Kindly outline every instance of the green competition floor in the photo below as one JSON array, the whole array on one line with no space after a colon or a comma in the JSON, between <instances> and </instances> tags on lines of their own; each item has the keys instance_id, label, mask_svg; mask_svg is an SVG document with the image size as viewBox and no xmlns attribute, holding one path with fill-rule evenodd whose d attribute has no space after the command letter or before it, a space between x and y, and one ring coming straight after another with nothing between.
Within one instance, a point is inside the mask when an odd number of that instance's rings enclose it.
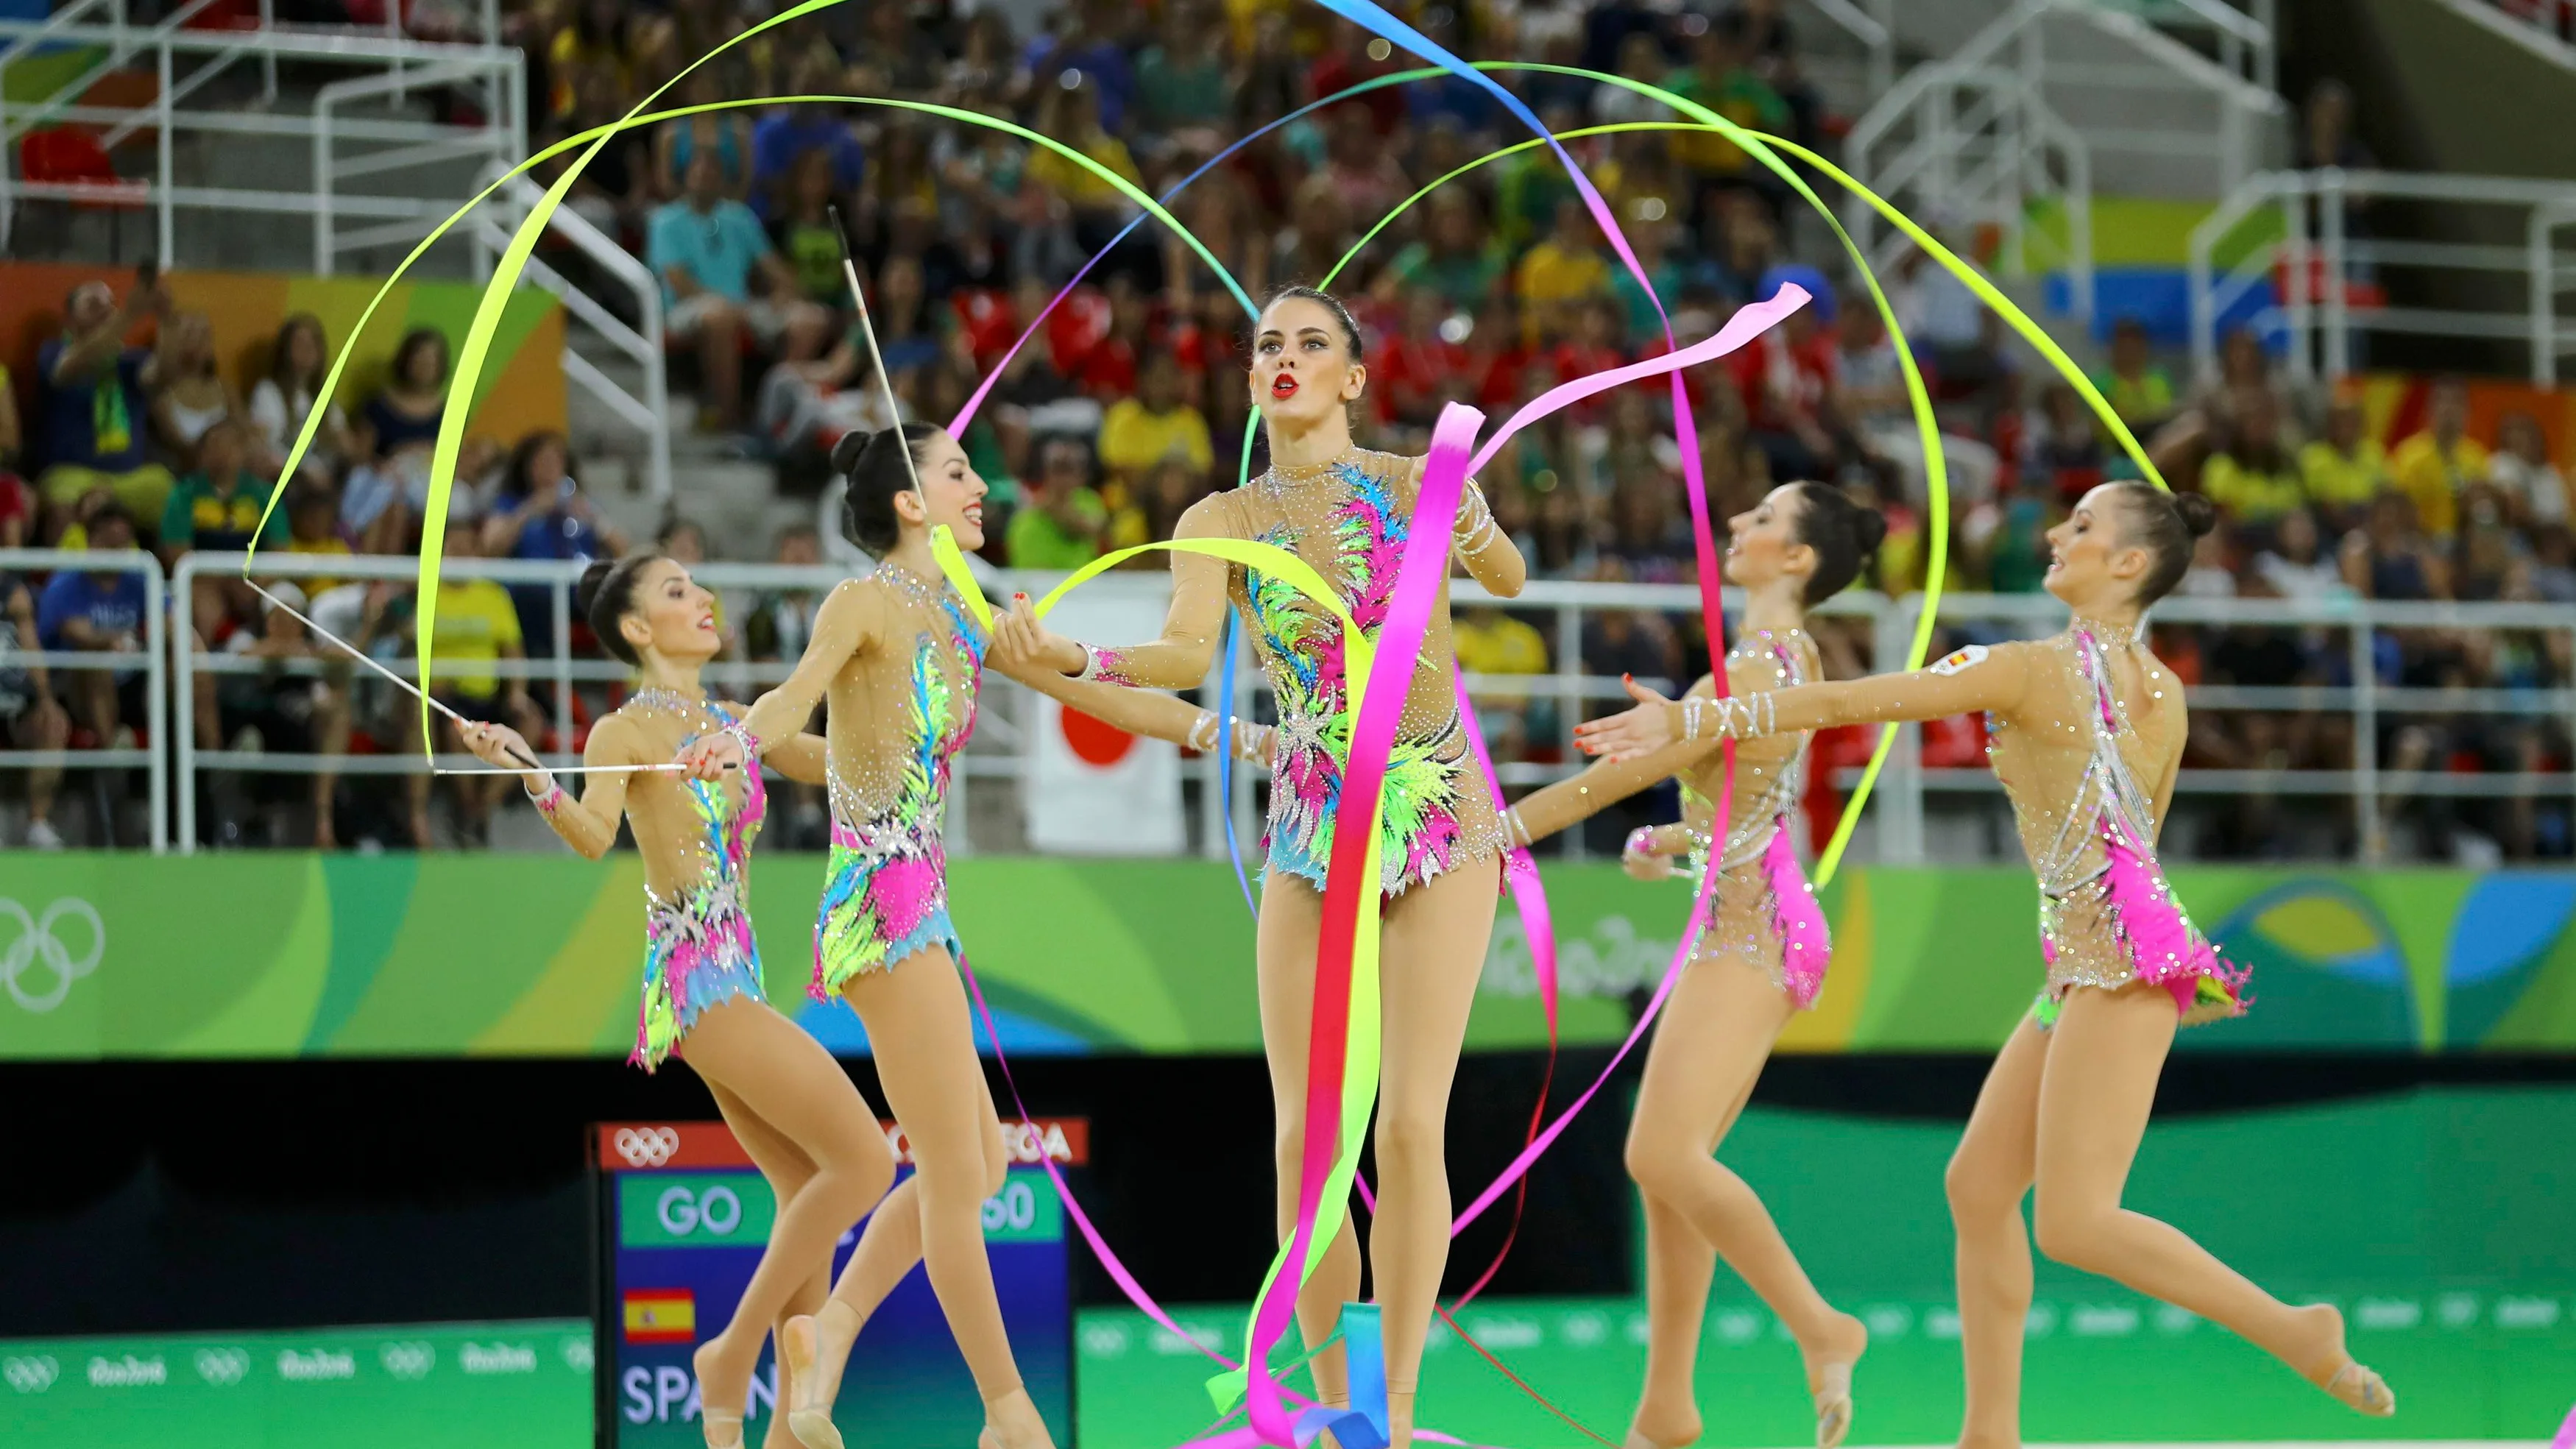
<instances>
[{"instance_id":1,"label":"green competition floor","mask_svg":"<svg viewBox=\"0 0 2576 1449\"><path fill-rule=\"evenodd\" d=\"M2352 1415L2225 1330L2108 1287L2099 1294L2035 1304L2026 1358L2024 1430L2032 1443L2197 1443L2293 1441L2549 1439L2576 1399L2576 1295L2461 1291L2343 1297L2357 1355L2381 1370L2400 1396L2401 1416L2384 1422ZM1570 1416L1614 1441L1622 1439L1642 1371L1645 1322L1641 1304L1623 1300L1519 1300L1472 1306L1458 1317L1463 1328ZM1200 1385L1211 1365L1187 1343L1131 1312L1095 1310L1081 1316L1078 1390L1083 1449L1165 1449L1210 1426L1214 1416ZM1961 1407L1955 1315L1944 1304L1861 1303L1875 1340L1858 1378L1853 1444L1950 1444ZM1707 1317L1698 1384L1709 1446L1786 1446L1813 1440L1796 1350L1758 1305L1714 1303ZM1436 1323L1425 1368L1419 1420L1478 1444L1543 1449L1591 1442L1539 1407ZM1240 1311L1202 1310L1174 1314L1194 1339L1239 1343Z\"/></svg>"},{"instance_id":2,"label":"green competition floor","mask_svg":"<svg viewBox=\"0 0 2576 1449\"><path fill-rule=\"evenodd\" d=\"M0 1343L0 1443L23 1449L169 1444L199 1449L493 1449L582 1449L592 1443L592 1342L587 1322L565 1320L314 1332ZM2382 1370L2400 1394L2401 1417L2376 1422L2349 1415L2223 1330L2113 1291L2041 1301L2032 1314L2024 1425L2033 1444L2546 1441L2576 1400L2576 1292L2456 1290L2343 1297L2358 1354ZM1643 1361L1641 1305L1625 1300L1506 1300L1462 1313L1464 1327L1577 1420L1619 1439ZM1210 1426L1205 1361L1190 1345L1125 1310L1088 1310L1079 1317L1079 1442L1083 1449L1167 1449ZM1860 1376L1854 1445L1943 1445L1954 1436L1959 1406L1955 1320L1941 1304L1861 1303L1877 1339ZM1760 1308L1720 1301L1709 1311L1699 1383L1709 1446L1797 1446L1811 1437L1794 1350ZM1443 1330L1434 1330L1421 1420L1478 1444L1543 1449L1589 1442L1536 1406ZM1177 1315L1194 1337L1229 1344L1240 1335L1240 1309L1195 1309Z\"/></svg>"}]
</instances>

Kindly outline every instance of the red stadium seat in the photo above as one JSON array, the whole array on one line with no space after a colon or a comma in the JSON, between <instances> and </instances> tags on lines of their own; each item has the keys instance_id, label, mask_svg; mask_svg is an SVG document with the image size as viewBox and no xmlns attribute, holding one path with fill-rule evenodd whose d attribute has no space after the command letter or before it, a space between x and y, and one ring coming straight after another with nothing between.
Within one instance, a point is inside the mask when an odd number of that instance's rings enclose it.
<instances>
[{"instance_id":1,"label":"red stadium seat","mask_svg":"<svg viewBox=\"0 0 2576 1449\"><path fill-rule=\"evenodd\" d=\"M110 254L120 252L122 214L148 208L151 194L148 183L121 178L95 132L83 127L67 125L32 131L22 138L18 162L23 183L74 188L71 196L43 198L66 208L66 233L70 211L106 211L110 218Z\"/></svg>"}]
</instances>

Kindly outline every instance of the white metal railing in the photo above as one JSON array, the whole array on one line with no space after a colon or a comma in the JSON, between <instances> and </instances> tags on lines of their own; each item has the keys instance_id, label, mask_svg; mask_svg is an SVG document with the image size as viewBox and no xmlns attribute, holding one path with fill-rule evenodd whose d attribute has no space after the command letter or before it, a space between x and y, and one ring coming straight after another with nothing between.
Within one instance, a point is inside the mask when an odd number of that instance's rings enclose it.
<instances>
[{"instance_id":1,"label":"white metal railing","mask_svg":"<svg viewBox=\"0 0 2576 1449\"><path fill-rule=\"evenodd\" d=\"M2533 381L2555 383L2559 357L2576 350L2576 325L2559 322L2560 296L2576 282L2576 253L2559 250L2555 234L2576 223L2576 181L2332 169L2266 172L2249 179L2195 228L2190 241L2190 287L2194 365L2205 375L2215 374L2219 322L2279 280L2273 300L2252 309L2247 324L2264 336L2287 339L2289 369L2300 379L2343 376L2353 366L2354 339L2371 332L2527 342ZM2352 206L2363 199L2442 201L2453 215L2468 207L2522 216L2524 246L2354 234ZM2375 293L2364 306L2354 300L2356 285L2394 272L2525 274L2528 306L2489 310L2389 306ZM2215 258L2233 244L2241 252L2222 274Z\"/></svg>"},{"instance_id":2,"label":"white metal railing","mask_svg":"<svg viewBox=\"0 0 2576 1449\"><path fill-rule=\"evenodd\" d=\"M440 46L436 55L396 56L385 71L337 80L321 87L314 99L311 127L313 193L308 202L312 217L315 272L333 276L344 253L414 243L453 213L458 197L419 197L346 189L349 181L471 161L478 176L514 165L528 153L524 52L510 47ZM438 127L436 135L342 155L342 142L374 140L362 119L344 115L345 109L384 97L397 101L422 86L481 83L491 98L482 127ZM491 256L478 230L468 229L478 276L490 273ZM346 219L379 217L378 225L344 229Z\"/></svg>"},{"instance_id":3,"label":"white metal railing","mask_svg":"<svg viewBox=\"0 0 2576 1449\"><path fill-rule=\"evenodd\" d=\"M1907 110L1871 112L1880 127L1855 130L1846 150L1865 168L1872 189L1916 211L1940 205L1960 224L1989 223L2001 233L2003 271L2027 276L2062 267L2067 273L2073 314L2089 322L2093 312L2092 165L2087 141L2047 107L2039 89L2017 70L1940 61L1917 68L1906 77ZM1883 226L1874 208L1847 202L1846 222L1876 268L1891 267L1909 244L1904 232ZM2030 225L2033 203L2052 198L2060 203L2066 234L2063 248L2048 244ZM1896 139L1888 128L1900 116L1911 123L1902 148L1879 154L1878 143Z\"/></svg>"},{"instance_id":4,"label":"white metal railing","mask_svg":"<svg viewBox=\"0 0 2576 1449\"><path fill-rule=\"evenodd\" d=\"M39 126L60 123L98 128L103 145L115 146L149 127L155 148L151 178L122 180L113 189L155 213L157 256L165 271L181 264L176 216L180 210L360 218L394 225L342 240L342 247L416 238L453 209L453 200L385 194L347 194L336 182L409 166L483 157L513 160L525 154L524 53L511 46L427 42L348 27L288 27L266 23L252 29L188 29L211 0L191 0L148 29L128 22L125 0L79 0L41 21L0 21L0 64L42 46L95 47L102 58L79 76L40 101L0 107L0 248L9 245L18 200L97 200L99 183L34 182L16 174L20 137ZM176 147L185 135L315 138L315 178L307 191L180 183ZM324 86L312 114L204 105L208 83L245 59L260 63L263 101L275 102L278 61L352 68L363 74ZM400 95L426 84L453 84L473 91L486 119L478 126L443 125L396 115L352 117L335 113L353 99ZM78 103L95 80L147 58L156 76L155 98L144 106L91 106ZM386 148L348 161L333 157L333 140L375 143Z\"/></svg>"},{"instance_id":5,"label":"white metal railing","mask_svg":"<svg viewBox=\"0 0 2576 1449\"><path fill-rule=\"evenodd\" d=\"M2093 170L2128 175L2147 164L2191 178L2184 190L2223 196L2259 166L2288 109L2275 90L2277 60L2272 0L2254 0L2251 13L2217 0L2176 0L2157 8L2156 22L2094 0L2017 0L1952 52L1906 73L1859 119L1846 143L1846 161L1860 178L1882 193L1909 182L1921 199L2002 227L2017 244L2027 239L2025 207L2039 197L2064 197L2071 225L2088 224ZM2102 120L2093 98L2106 92L2163 95L2195 114L2209 106L2211 124L2160 128L2129 114ZM1882 258L1902 248L1868 206L1846 203L1846 225ZM2092 50L2110 49L2117 61L2049 51L2044 33L2051 23L2071 24ZM2090 238L2075 250L2085 266L2068 280L2089 304Z\"/></svg>"},{"instance_id":6,"label":"white metal railing","mask_svg":"<svg viewBox=\"0 0 2576 1449\"><path fill-rule=\"evenodd\" d=\"M1895 46L1894 13L1895 0L1806 0L1807 7L1858 42L1864 53L1863 77L1869 95L1883 95L1895 79Z\"/></svg>"},{"instance_id":7,"label":"white metal railing","mask_svg":"<svg viewBox=\"0 0 2576 1449\"><path fill-rule=\"evenodd\" d=\"M98 770L141 767L148 773L149 841L154 854L165 852L168 844L167 668L170 657L165 623L167 594L159 562L143 549L108 552L0 548L0 570L77 570L140 574L145 597L141 654L117 651L0 648L0 668L40 665L48 670L141 669L146 683L146 713L139 747L74 750L0 749L0 769Z\"/></svg>"},{"instance_id":8,"label":"white metal railing","mask_svg":"<svg viewBox=\"0 0 2576 1449\"><path fill-rule=\"evenodd\" d=\"M2445 8L2556 65L2576 73L2576 5L2567 0L2438 0Z\"/></svg>"},{"instance_id":9,"label":"white metal railing","mask_svg":"<svg viewBox=\"0 0 2576 1449\"><path fill-rule=\"evenodd\" d=\"M672 443L661 285L649 267L585 217L567 206L552 211L547 229L578 249L600 276L624 288L633 298L639 323L631 326L540 258L529 258L523 277L556 295L565 305L568 322L582 324L615 355L632 363L640 372L640 397L580 353L569 336L562 359L566 377L602 402L616 416L643 435L647 448L648 501L659 503L672 491ZM507 246L512 232L544 191L523 175L510 178L474 224L484 246L496 253ZM508 168L494 165L479 180L485 186L505 175Z\"/></svg>"},{"instance_id":10,"label":"white metal railing","mask_svg":"<svg viewBox=\"0 0 2576 1449\"><path fill-rule=\"evenodd\" d=\"M2342 633L2347 684L2192 686L2187 698L2194 709L2236 712L2331 712L2353 719L2349 766L2289 771L2185 770L2177 787L2185 798L2265 793L2349 799L2366 860L2386 852L2386 802L2426 796L2576 801L2576 772L2471 774L2382 768L2381 721L2475 714L2553 722L2576 731L2576 688L2457 689L2398 687L2377 677L2376 636L2387 631L2495 629L2566 635L2576 651L2576 610L2538 605L2168 598L2155 612L2159 625L2313 628ZM1566 741L1586 702L1624 699L1618 680L1581 672L1586 620L1610 612L1695 616L1698 596L1692 587L1536 581L1506 606L1521 616L1545 615L1557 671L1543 676L1469 676L1469 690L1479 699L1552 702L1561 762L1505 761L1497 769L1505 786L1541 785L1580 768ZM171 686L160 665L158 572L139 554L121 565L148 573L156 604L151 669L154 740L167 733L177 776L177 840L194 849L196 774L206 769L269 773L412 774L418 757L204 751L195 747L195 689ZM556 647L546 657L494 663L498 677L552 683L556 742L573 737L572 685L625 680L625 666L567 653L577 563L458 559L447 574L544 588ZM1857 844L1863 858L1902 864L1925 859L1925 799L1999 790L1988 770L1924 768L1918 730L1900 730ZM976 738L961 760L949 807L952 849L971 850L965 801L985 782L1023 783L1028 775L1033 697L1015 687L988 692ZM2040 636L2063 626L2065 608L2045 595L1945 595L1942 623L1989 638ZM692 573L724 596L727 619L746 619L753 592L823 591L850 575L837 568L705 563ZM1923 601L1851 590L1819 611L1864 625L1871 670L1901 663ZM409 581L417 565L407 557L280 555L260 560L262 576ZM1197 764L1202 850L1220 855L1229 807L1241 840L1257 834L1253 772L1241 770L1230 802L1215 789L1216 761ZM284 671L366 681L325 644L311 658L285 662L193 653L173 666L195 676ZM179 560L168 592L171 639L194 641L193 584L198 575L237 576L240 554L187 555ZM726 661L711 667L708 681L744 699L786 678L794 661ZM1108 576L1088 587L1155 603L1168 599L1168 575L1151 571ZM1267 687L1246 646L1239 646L1232 714L1253 717ZM24 569L98 567L95 554L19 551L0 554L0 566ZM987 588L1041 593L1057 576L1003 572ZM1473 583L1455 582L1452 596L1461 609L1490 600ZM72 763L103 766L146 762L72 751ZM380 663L415 678L413 661L389 654ZM0 766L55 761L1 753ZM1198 696L1214 708L1218 670ZM1580 831L1568 833L1569 851L1581 855ZM156 772L155 806L167 796ZM1647 681L1673 690L1687 681Z\"/></svg>"}]
</instances>

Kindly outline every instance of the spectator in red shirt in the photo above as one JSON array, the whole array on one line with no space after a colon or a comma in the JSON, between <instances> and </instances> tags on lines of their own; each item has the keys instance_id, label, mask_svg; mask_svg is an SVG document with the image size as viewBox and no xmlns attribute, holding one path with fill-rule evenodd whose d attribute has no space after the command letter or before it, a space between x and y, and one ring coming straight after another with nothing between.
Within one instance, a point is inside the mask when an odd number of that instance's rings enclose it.
<instances>
[{"instance_id":1,"label":"spectator in red shirt","mask_svg":"<svg viewBox=\"0 0 2576 1449\"><path fill-rule=\"evenodd\" d=\"M1379 364L1374 368L1372 394L1377 398L1381 420L1416 427L1431 426L1447 390L1466 379L1469 358L1464 346L1442 335L1449 322L1440 295L1427 288L1415 288L1404 294L1402 328L1384 346Z\"/></svg>"},{"instance_id":2,"label":"spectator in red shirt","mask_svg":"<svg viewBox=\"0 0 2576 1449\"><path fill-rule=\"evenodd\" d=\"M1836 308L1833 290L1815 268L1792 264L1772 268L1756 289L1758 298L1767 299L1791 282L1809 291L1812 300L1727 359L1744 399L1753 443L1765 453L1775 479L1827 478L1843 451L1835 434L1840 414L1835 399L1840 363L1832 329Z\"/></svg>"},{"instance_id":3,"label":"spectator in red shirt","mask_svg":"<svg viewBox=\"0 0 2576 1449\"><path fill-rule=\"evenodd\" d=\"M1487 297L1475 317L1464 344L1463 366L1477 405L1491 413L1512 403L1519 397L1523 376L1532 359L1516 301L1510 292L1499 289Z\"/></svg>"},{"instance_id":4,"label":"spectator in red shirt","mask_svg":"<svg viewBox=\"0 0 2576 1449\"><path fill-rule=\"evenodd\" d=\"M1617 305L1608 297L1596 297L1581 304L1576 316L1573 334L1554 349L1551 358L1558 384L1616 369L1630 360L1621 342L1620 314ZM1578 424L1591 425L1600 420L1607 406L1607 394L1597 394L1573 405L1570 410Z\"/></svg>"},{"instance_id":5,"label":"spectator in red shirt","mask_svg":"<svg viewBox=\"0 0 2576 1449\"><path fill-rule=\"evenodd\" d=\"M1354 22L1337 16L1330 22L1325 50L1309 71L1310 100L1322 99L1369 79L1398 72L1406 67L1383 41L1375 41ZM1402 118L1406 104L1403 88L1391 86L1372 91L1334 108L1335 113L1354 110L1367 118L1370 135L1382 137L1392 133Z\"/></svg>"},{"instance_id":6,"label":"spectator in red shirt","mask_svg":"<svg viewBox=\"0 0 2576 1449\"><path fill-rule=\"evenodd\" d=\"M1139 362L1148 345L1149 309L1131 274L1121 273L1111 278L1108 285L1109 326L1107 335L1090 349L1081 362L1080 379L1083 389L1106 405L1136 392Z\"/></svg>"},{"instance_id":7,"label":"spectator in red shirt","mask_svg":"<svg viewBox=\"0 0 2576 1449\"><path fill-rule=\"evenodd\" d=\"M1372 218L1386 214L1414 190L1396 159L1395 150L1383 132L1373 127L1366 112L1346 104L1329 112L1327 161L1321 175L1328 178L1352 214ZM1391 86L1386 93L1397 93Z\"/></svg>"}]
</instances>

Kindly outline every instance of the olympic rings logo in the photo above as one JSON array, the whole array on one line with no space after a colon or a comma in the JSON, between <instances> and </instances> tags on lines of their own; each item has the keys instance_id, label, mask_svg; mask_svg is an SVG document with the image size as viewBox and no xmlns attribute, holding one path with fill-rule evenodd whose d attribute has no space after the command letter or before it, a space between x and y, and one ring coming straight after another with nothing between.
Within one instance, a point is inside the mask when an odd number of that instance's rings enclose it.
<instances>
[{"instance_id":1,"label":"olympic rings logo","mask_svg":"<svg viewBox=\"0 0 2576 1449\"><path fill-rule=\"evenodd\" d=\"M15 921L16 931L0 954L0 982L23 1009L36 1014L49 1013L64 1002L74 982L93 973L104 955L104 925L98 910L85 900L71 897L56 899L37 917L15 900L0 896L0 920ZM54 929L66 916L85 921L88 933L86 953L76 958ZM50 975L50 983L43 991L30 991L22 979L39 965Z\"/></svg>"},{"instance_id":2,"label":"olympic rings logo","mask_svg":"<svg viewBox=\"0 0 2576 1449\"><path fill-rule=\"evenodd\" d=\"M616 1151L635 1167L657 1167L671 1160L680 1149L680 1135L675 1128L666 1126L646 1129L620 1128L611 1140Z\"/></svg>"},{"instance_id":3,"label":"olympic rings logo","mask_svg":"<svg viewBox=\"0 0 2576 1449\"><path fill-rule=\"evenodd\" d=\"M238 1347L198 1349L194 1356L195 1366L201 1378L210 1384L229 1385L240 1382L247 1374L250 1364L248 1352Z\"/></svg>"},{"instance_id":4,"label":"olympic rings logo","mask_svg":"<svg viewBox=\"0 0 2576 1449\"><path fill-rule=\"evenodd\" d=\"M0 1378L4 1378L10 1388L21 1394L40 1394L50 1389L58 1377L59 1367L56 1359L49 1355L27 1357L9 1357L0 1361Z\"/></svg>"}]
</instances>

